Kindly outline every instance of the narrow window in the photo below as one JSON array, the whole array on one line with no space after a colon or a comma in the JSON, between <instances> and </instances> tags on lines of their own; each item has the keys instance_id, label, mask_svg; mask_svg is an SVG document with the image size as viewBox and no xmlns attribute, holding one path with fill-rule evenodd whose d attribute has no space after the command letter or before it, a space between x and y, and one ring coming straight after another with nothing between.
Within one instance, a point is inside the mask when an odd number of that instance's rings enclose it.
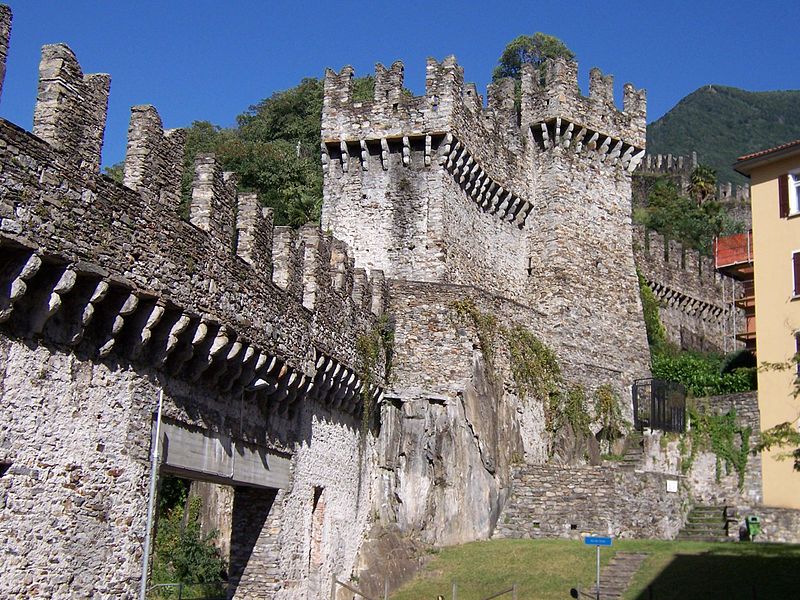
<instances>
[{"instance_id":1,"label":"narrow window","mask_svg":"<svg viewBox=\"0 0 800 600\"><path fill-rule=\"evenodd\" d=\"M311 523L309 558L309 567L320 566L323 562L322 541L324 520L325 508L325 501L323 495L324 487L315 486L313 490L312 512Z\"/></svg>"}]
</instances>

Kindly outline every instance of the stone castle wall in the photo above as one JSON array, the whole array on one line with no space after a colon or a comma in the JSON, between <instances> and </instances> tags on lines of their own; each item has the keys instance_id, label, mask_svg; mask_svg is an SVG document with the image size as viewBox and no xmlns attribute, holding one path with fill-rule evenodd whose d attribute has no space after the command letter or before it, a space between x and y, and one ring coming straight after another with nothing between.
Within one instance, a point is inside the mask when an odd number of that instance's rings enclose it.
<instances>
[{"instance_id":1,"label":"stone castle wall","mask_svg":"<svg viewBox=\"0 0 800 600\"><path fill-rule=\"evenodd\" d=\"M678 438L654 430L644 439L644 470L656 471L684 478L695 504L720 505L760 504L762 499L761 480L761 458L759 454L749 454L747 461L743 485L739 487L738 474L733 470L726 472L724 465L717 481L716 455L706 450L698 452L687 471L681 463L688 459L689 444L684 444L683 453ZM720 415L735 411L738 425L749 428L753 431L749 441L750 448L754 447L760 440L760 416L756 391L697 399L695 402L699 411Z\"/></svg>"},{"instance_id":2,"label":"stone castle wall","mask_svg":"<svg viewBox=\"0 0 800 600\"><path fill-rule=\"evenodd\" d=\"M665 473L632 471L605 464L600 466L519 466L514 469L514 492L511 500L500 517L494 538L564 538L577 539L586 534L610 535L616 538L643 538L671 539L678 533L685 519L689 506L686 487L674 476ZM678 492L667 491L668 480L678 484Z\"/></svg>"},{"instance_id":3,"label":"stone castle wall","mask_svg":"<svg viewBox=\"0 0 800 600\"><path fill-rule=\"evenodd\" d=\"M666 240L659 234L637 225L634 229L634 251L637 267L659 301L659 315L666 331L668 340L683 349L704 351L729 352L742 346L733 339L734 325L744 323L744 312L733 305L733 299L742 296L741 283L716 271L713 259L701 255L695 250L683 248L681 244L672 240Z\"/></svg>"},{"instance_id":4,"label":"stone castle wall","mask_svg":"<svg viewBox=\"0 0 800 600\"><path fill-rule=\"evenodd\" d=\"M370 517L371 435L361 433L363 399L377 402L384 376L381 362L366 385L358 339L373 329L388 300L381 272L354 269L345 245L312 226L298 232L272 227L270 213L261 209L254 195L236 193L234 175L221 172L212 155L197 157L189 223L179 217L183 134L163 130L155 108L143 106L132 109L123 187L98 173L109 77L83 74L72 52L64 44L43 48L34 135L0 119L0 350L2 354L0 430L1 596L12 598L135 598L141 576L153 423L159 398L163 393L163 420L172 427L203 440L222 440L221 456L208 457L207 468L177 474L235 486L231 522L231 597L240 598L327 596L332 576L350 573ZM263 487L237 486L240 475L221 472L214 462L249 450L264 461L255 474ZM296 527L315 515L317 493L324 497L325 513L316 513L317 528ZM0 33L10 30L10 11L0 10ZM180 450L169 445L168 457Z\"/></svg>"},{"instance_id":5,"label":"stone castle wall","mask_svg":"<svg viewBox=\"0 0 800 600\"><path fill-rule=\"evenodd\" d=\"M588 398L599 385L610 384L618 392L624 413L630 415L630 383L648 373L649 357L633 260L630 213L631 173L644 154L645 94L627 85L621 112L614 104L611 79L594 70L588 97L577 92L577 65L559 60L550 65L541 86L537 74L527 69L523 80L521 116L516 113L513 81L494 82L489 88L487 107L473 85L464 85L462 69L451 58L427 63L425 96L413 98L402 91L403 65L376 66L375 99L363 102L352 101L352 68L326 72L322 125L322 161L325 180L322 223L352 247L356 265L383 270L390 284L390 315L395 329L395 353L378 446L379 524L386 530L434 544L463 542L490 536L509 491L510 466L515 460L538 464L548 460L553 441L545 430L543 399L521 399L512 380L510 358L498 337L491 360L482 352L481 332L457 318L455 304L468 299L502 329L522 325L554 349L569 381L585 387ZM359 581L368 586L380 564L380 557L363 556Z\"/></svg>"},{"instance_id":6,"label":"stone castle wall","mask_svg":"<svg viewBox=\"0 0 800 600\"><path fill-rule=\"evenodd\" d=\"M633 179L633 192L634 204L641 203L646 204L648 196L657 178L668 178L674 183L681 194L686 195L690 194L692 173L698 165L697 153L693 152L690 156L674 156L670 154L646 155L635 172ZM716 200L722 204L726 214L736 222L743 224L745 230L751 228L750 193L748 185L734 185L730 182L722 182L717 184Z\"/></svg>"}]
</instances>

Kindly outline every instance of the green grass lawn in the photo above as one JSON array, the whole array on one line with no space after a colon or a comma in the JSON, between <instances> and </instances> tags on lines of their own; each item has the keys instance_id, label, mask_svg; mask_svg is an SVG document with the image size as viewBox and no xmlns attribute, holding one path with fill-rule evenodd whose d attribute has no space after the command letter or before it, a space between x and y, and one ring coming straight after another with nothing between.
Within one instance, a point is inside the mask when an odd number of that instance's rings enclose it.
<instances>
[{"instance_id":1,"label":"green grass lawn","mask_svg":"<svg viewBox=\"0 0 800 600\"><path fill-rule=\"evenodd\" d=\"M730 599L754 600L800 598L800 545L680 542L636 540L615 540L612 549L601 549L601 561L604 565L616 551L645 552L650 554L636 576L624 599L629 600L648 600L651 587L653 600ZM434 600L439 593L450 600L453 581L458 585L458 600L480 600L517 583L518 599L567 599L571 587L581 586L586 591L595 580L595 549L578 541L556 540L492 540L441 549L431 560L425 572L392 596L392 600Z\"/></svg>"}]
</instances>

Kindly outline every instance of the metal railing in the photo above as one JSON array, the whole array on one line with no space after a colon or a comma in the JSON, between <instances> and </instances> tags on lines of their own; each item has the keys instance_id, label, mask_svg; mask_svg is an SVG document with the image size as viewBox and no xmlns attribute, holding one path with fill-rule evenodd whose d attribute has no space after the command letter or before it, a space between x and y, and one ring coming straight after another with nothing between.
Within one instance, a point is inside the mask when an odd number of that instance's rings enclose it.
<instances>
[{"instance_id":1,"label":"metal railing","mask_svg":"<svg viewBox=\"0 0 800 600\"><path fill-rule=\"evenodd\" d=\"M653 378L645 378L635 380L632 390L634 419L634 428L641 431L646 428L679 433L685 432L686 426L686 390L681 384Z\"/></svg>"},{"instance_id":2,"label":"metal railing","mask_svg":"<svg viewBox=\"0 0 800 600\"><path fill-rule=\"evenodd\" d=\"M517 587L515 583L511 588L502 591L494 594L485 598L484 600L491 600L503 596L507 594L511 594L513 600L517 600Z\"/></svg>"},{"instance_id":3,"label":"metal railing","mask_svg":"<svg viewBox=\"0 0 800 600\"><path fill-rule=\"evenodd\" d=\"M335 600L337 589L340 586L362 598L365 600L378 600L367 595L360 590L347 583L334 578L331 587L331 600ZM388 581L384 581L384 591L383 600L388 600Z\"/></svg>"}]
</instances>

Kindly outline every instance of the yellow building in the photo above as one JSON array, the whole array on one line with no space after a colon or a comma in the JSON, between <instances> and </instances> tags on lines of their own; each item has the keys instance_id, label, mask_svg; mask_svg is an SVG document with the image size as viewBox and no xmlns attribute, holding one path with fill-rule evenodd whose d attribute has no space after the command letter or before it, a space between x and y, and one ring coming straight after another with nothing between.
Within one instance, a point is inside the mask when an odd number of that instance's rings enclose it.
<instances>
[{"instance_id":1,"label":"yellow building","mask_svg":"<svg viewBox=\"0 0 800 600\"><path fill-rule=\"evenodd\" d=\"M734 168L751 179L752 230L754 265L756 340L758 364L786 362L800 350L800 140L780 146L740 157ZM762 431L787 421L800 425L800 397L795 397L798 369L793 367L780 370L761 370L758 374L758 393ZM793 471L793 460L777 461L775 456L788 449L773 449L762 456L763 482L763 503L768 506L800 508L800 473Z\"/></svg>"}]
</instances>

